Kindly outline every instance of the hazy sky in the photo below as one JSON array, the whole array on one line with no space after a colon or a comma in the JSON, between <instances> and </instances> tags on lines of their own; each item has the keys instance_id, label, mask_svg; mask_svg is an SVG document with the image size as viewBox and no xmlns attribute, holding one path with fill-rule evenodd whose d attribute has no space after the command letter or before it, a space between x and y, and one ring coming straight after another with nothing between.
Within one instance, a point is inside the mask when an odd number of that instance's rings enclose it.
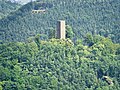
<instances>
[{"instance_id":1,"label":"hazy sky","mask_svg":"<svg viewBox=\"0 0 120 90\"><path fill-rule=\"evenodd\" d=\"M15 1L18 1L22 3L23 4L25 4L31 1L31 0L14 0ZM32 0L32 1L36 1L34 0ZM14 1L12 0L10 0L12 1Z\"/></svg>"}]
</instances>

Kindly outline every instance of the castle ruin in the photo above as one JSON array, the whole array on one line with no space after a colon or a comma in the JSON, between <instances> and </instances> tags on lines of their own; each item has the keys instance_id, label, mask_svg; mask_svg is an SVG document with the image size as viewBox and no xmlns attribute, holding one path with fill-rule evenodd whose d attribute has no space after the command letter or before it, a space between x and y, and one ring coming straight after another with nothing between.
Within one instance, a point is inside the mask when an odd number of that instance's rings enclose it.
<instances>
[{"instance_id":1,"label":"castle ruin","mask_svg":"<svg viewBox=\"0 0 120 90\"><path fill-rule=\"evenodd\" d=\"M63 20L58 20L57 23L57 38L60 39L65 39L65 35L66 37L65 32L65 21Z\"/></svg>"}]
</instances>

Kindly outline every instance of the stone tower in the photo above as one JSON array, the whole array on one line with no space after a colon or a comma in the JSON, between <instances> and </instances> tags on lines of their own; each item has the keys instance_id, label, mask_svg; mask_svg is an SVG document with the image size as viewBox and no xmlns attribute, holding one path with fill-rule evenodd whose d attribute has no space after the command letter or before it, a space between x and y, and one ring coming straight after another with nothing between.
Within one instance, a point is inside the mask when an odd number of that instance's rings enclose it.
<instances>
[{"instance_id":1,"label":"stone tower","mask_svg":"<svg viewBox=\"0 0 120 90\"><path fill-rule=\"evenodd\" d=\"M57 38L60 39L65 39L65 21L63 20L58 20L57 23Z\"/></svg>"}]
</instances>

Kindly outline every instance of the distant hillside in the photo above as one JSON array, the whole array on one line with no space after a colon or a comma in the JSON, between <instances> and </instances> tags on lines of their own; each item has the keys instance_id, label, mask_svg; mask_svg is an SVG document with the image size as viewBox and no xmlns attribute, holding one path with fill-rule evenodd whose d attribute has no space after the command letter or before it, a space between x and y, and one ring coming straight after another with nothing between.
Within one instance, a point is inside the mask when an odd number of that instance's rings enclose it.
<instances>
[{"instance_id":1,"label":"distant hillside","mask_svg":"<svg viewBox=\"0 0 120 90\"><path fill-rule=\"evenodd\" d=\"M32 36L34 36L39 33L40 34L44 34L48 36L48 35L52 28L53 31L56 27L56 21L60 19L62 19L66 20L67 24L68 24L73 27L73 30L75 34L75 38L83 38L86 34L87 33L98 34L102 35L106 37L110 37L114 42L120 43L120 33L119 35L120 29L120 9L119 11L120 5L120 0L61 0L63 1L57 0L43 0L43 3L38 2L30 3L27 4L22 7L10 16L0 21L0 40L5 41L24 41L28 38ZM33 6L31 5L34 5L34 8L37 9L46 9L46 12L44 13L37 13L33 14L32 12Z\"/></svg>"},{"instance_id":2,"label":"distant hillside","mask_svg":"<svg viewBox=\"0 0 120 90\"><path fill-rule=\"evenodd\" d=\"M5 17L11 13L12 12L13 12L18 9L21 5L17 4L18 3L13 3L7 0L0 0L0 19Z\"/></svg>"}]
</instances>

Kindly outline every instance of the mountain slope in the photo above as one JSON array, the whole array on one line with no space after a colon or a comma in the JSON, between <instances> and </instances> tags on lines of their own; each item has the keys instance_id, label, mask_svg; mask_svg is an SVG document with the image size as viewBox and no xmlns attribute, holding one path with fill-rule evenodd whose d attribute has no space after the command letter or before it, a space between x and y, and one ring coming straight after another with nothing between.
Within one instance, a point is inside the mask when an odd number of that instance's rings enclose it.
<instances>
[{"instance_id":1,"label":"mountain slope","mask_svg":"<svg viewBox=\"0 0 120 90\"><path fill-rule=\"evenodd\" d=\"M12 12L13 12L18 9L21 5L17 4L18 3L13 3L7 0L0 0L0 19L3 18L4 18Z\"/></svg>"},{"instance_id":2,"label":"mountain slope","mask_svg":"<svg viewBox=\"0 0 120 90\"><path fill-rule=\"evenodd\" d=\"M36 2L33 4L34 3L29 3L25 5L17 11L12 15L0 21L0 39L3 41L24 41L29 37L33 36L39 33L42 34L46 34L48 37L49 32L51 28L55 29L56 27L56 21L60 19L66 20L67 24L68 24L73 27L73 31L74 31L76 37L74 38L83 38L86 34L87 33L98 34L102 35L106 37L110 37L114 42L116 42L120 43L120 34L119 36L120 28L120 10L119 12L120 1L118 0L103 0L105 1L97 0L61 0L63 1L55 0L50 0L48 1L43 1L43 3ZM35 14L31 13L31 12L33 8L32 4L33 6L34 4L34 8L39 9L46 9L46 12L44 13L37 13Z\"/></svg>"}]
</instances>

